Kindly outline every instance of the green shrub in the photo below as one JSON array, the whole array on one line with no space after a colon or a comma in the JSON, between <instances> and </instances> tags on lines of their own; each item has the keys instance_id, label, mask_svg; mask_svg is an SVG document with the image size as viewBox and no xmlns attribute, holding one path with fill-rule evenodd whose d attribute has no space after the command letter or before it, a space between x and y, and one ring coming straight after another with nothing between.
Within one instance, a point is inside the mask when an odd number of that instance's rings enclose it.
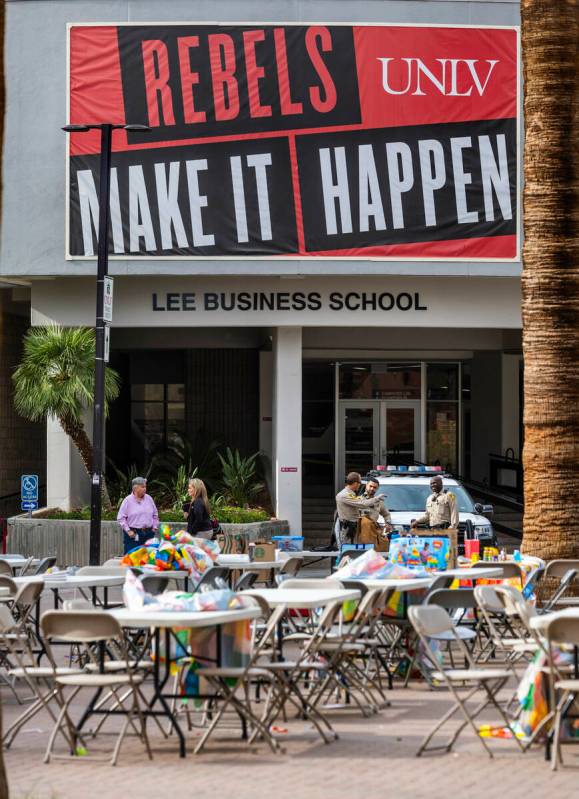
<instances>
[{"instance_id":1,"label":"green shrub","mask_svg":"<svg viewBox=\"0 0 579 799\"><path fill-rule=\"evenodd\" d=\"M211 510L221 523L234 523L238 524L265 521L269 519L269 514L261 509L249 509L224 505L219 503ZM47 513L45 518L59 520L90 520L90 507L87 506L69 511L53 510ZM183 530L187 527L181 511L169 510L159 510L160 522L177 522L183 524ZM102 521L116 521L116 510L107 511L102 509Z\"/></svg>"},{"instance_id":2,"label":"green shrub","mask_svg":"<svg viewBox=\"0 0 579 799\"><path fill-rule=\"evenodd\" d=\"M44 518L60 520L90 520L91 516L91 511L89 505L82 508L74 509L70 511L65 511L57 509L49 511ZM114 509L108 509L102 508L102 521L114 521L117 517L117 511Z\"/></svg>"},{"instance_id":3,"label":"green shrub","mask_svg":"<svg viewBox=\"0 0 579 799\"><path fill-rule=\"evenodd\" d=\"M166 510L164 511L159 511L159 518L161 523L176 522L182 523L184 530L187 526L187 521L184 519L182 511L172 510Z\"/></svg>"},{"instance_id":4,"label":"green shrub","mask_svg":"<svg viewBox=\"0 0 579 799\"><path fill-rule=\"evenodd\" d=\"M261 509L251 509L229 506L221 506L217 511L217 517L220 523L234 523L238 524L265 521L269 519L269 514L265 511Z\"/></svg>"}]
</instances>

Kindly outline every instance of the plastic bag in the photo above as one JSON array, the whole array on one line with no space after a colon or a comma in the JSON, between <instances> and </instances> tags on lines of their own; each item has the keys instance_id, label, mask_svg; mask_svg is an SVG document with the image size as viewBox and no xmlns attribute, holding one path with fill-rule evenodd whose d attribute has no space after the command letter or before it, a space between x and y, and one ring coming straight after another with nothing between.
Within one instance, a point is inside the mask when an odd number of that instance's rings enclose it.
<instances>
[{"instance_id":1,"label":"plastic bag","mask_svg":"<svg viewBox=\"0 0 579 799\"><path fill-rule=\"evenodd\" d=\"M227 589L195 593L179 591L166 591L158 595L151 595L146 592L140 579L129 570L126 575L123 591L123 597L126 607L132 610L179 612L215 611L236 609L253 606L251 598Z\"/></svg>"}]
</instances>

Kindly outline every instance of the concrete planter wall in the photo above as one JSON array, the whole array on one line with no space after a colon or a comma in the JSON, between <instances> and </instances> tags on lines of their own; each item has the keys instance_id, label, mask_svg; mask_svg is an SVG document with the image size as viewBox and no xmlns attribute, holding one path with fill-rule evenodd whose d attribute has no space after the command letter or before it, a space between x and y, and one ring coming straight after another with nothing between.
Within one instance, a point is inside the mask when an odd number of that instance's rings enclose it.
<instances>
[{"instance_id":1,"label":"concrete planter wall","mask_svg":"<svg viewBox=\"0 0 579 799\"><path fill-rule=\"evenodd\" d=\"M31 556L40 557L56 555L58 566L88 565L90 521L59 520L18 516L8 519L7 544L7 552L19 553L27 557ZM288 522L284 520L269 520L269 521L241 524L222 524L222 530L231 533L248 533L250 541L270 541L272 536L288 534ZM101 555L101 562L122 554L123 550L122 530L117 522L102 522ZM183 523L168 523L172 530L183 529Z\"/></svg>"}]
</instances>

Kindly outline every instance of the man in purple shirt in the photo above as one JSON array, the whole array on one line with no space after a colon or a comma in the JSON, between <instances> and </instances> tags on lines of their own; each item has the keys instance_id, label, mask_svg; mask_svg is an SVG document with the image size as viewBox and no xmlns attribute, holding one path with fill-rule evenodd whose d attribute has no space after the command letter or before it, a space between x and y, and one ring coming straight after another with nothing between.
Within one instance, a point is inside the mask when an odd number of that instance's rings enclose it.
<instances>
[{"instance_id":1,"label":"man in purple shirt","mask_svg":"<svg viewBox=\"0 0 579 799\"><path fill-rule=\"evenodd\" d=\"M132 480L132 493L124 499L118 511L117 520L121 525L124 533L124 554L137 546L142 545L148 540L156 535L159 525L158 511L153 500L147 493L147 480L142 477L137 477Z\"/></svg>"}]
</instances>

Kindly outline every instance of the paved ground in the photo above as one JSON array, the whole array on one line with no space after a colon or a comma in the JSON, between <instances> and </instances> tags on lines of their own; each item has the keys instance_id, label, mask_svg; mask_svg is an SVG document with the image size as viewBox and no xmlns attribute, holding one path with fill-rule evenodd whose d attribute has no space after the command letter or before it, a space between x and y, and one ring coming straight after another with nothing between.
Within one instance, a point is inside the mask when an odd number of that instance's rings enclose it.
<instances>
[{"instance_id":1,"label":"paved ground","mask_svg":"<svg viewBox=\"0 0 579 799\"><path fill-rule=\"evenodd\" d=\"M391 692L392 706L371 719L335 712L332 718L341 740L325 746L302 721L290 721L283 735L287 754L275 756L262 744L248 748L233 729L211 742L206 753L179 761L174 738L164 741L159 734L153 736L154 760L149 763L137 738L127 739L117 767L80 760L42 765L42 756L50 726L48 716L38 717L22 732L6 756L12 799L133 799L159 799L175 795L205 799L255 799L308 799L312 797L355 799L395 796L399 799L479 799L521 796L530 799L549 794L558 799L576 799L579 795L579 748L567 748L568 768L553 775L540 749L522 755L512 741L497 740L490 743L496 756L491 762L471 733L463 733L455 753L415 758L414 754L422 735L449 704L446 694L416 687ZM19 709L3 690L4 725ZM112 745L112 737L100 736L97 743L101 752Z\"/></svg>"}]
</instances>

